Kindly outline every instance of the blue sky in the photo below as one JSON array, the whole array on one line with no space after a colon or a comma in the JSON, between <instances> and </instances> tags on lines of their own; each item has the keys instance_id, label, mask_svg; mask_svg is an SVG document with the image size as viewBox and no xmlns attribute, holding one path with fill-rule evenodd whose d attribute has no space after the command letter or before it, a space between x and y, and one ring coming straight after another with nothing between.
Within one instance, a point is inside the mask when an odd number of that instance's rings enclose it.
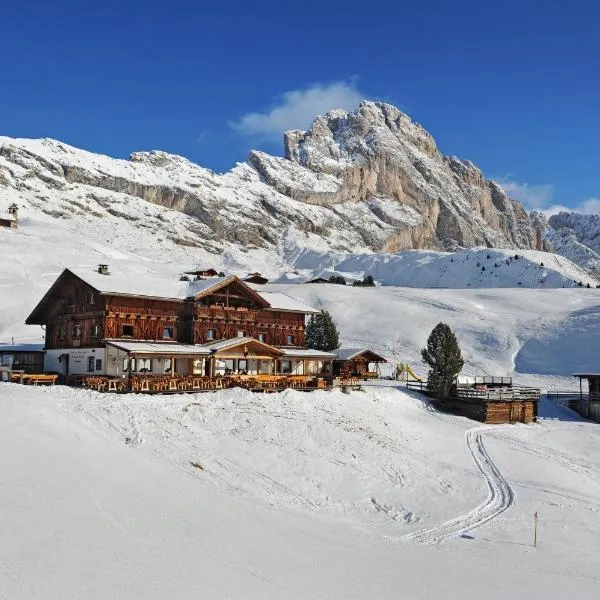
<instances>
[{"instance_id":1,"label":"blue sky","mask_svg":"<svg viewBox=\"0 0 600 600\"><path fill-rule=\"evenodd\" d=\"M600 213L600 127L600 7L594 1L416 2L259 1L83 1L3 2L0 23L0 135L19 137L53 137L90 150L125 158L134 150L161 149L183 155L219 172L244 159L251 147L282 153L282 129L308 126L314 114L336 107L351 108L362 98L383 100L399 106L433 134L442 152L473 160L487 175L503 180L512 193L532 207L546 208L558 204Z\"/></svg>"}]
</instances>

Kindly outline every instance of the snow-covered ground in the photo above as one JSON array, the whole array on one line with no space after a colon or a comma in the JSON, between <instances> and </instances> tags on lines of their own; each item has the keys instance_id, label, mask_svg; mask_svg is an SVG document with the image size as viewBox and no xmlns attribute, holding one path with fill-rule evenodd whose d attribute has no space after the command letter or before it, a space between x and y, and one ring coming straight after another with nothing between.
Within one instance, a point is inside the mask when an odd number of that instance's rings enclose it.
<instances>
[{"instance_id":1,"label":"snow-covered ground","mask_svg":"<svg viewBox=\"0 0 600 600\"><path fill-rule=\"evenodd\" d=\"M239 391L166 397L111 396L59 387L39 389L0 383L0 482L2 542L0 549L0 597L8 599L143 598L336 598L595 599L600 581L597 569L600 533L600 429L564 410L543 406L547 418L537 425L482 428L465 419L436 413L421 400L393 388L371 387L363 392L255 394ZM533 548L533 512L540 517L538 548Z\"/></svg>"},{"instance_id":2,"label":"snow-covered ground","mask_svg":"<svg viewBox=\"0 0 600 600\"><path fill-rule=\"evenodd\" d=\"M0 598L342 598L596 598L600 580L597 570L600 526L600 428L548 403L542 407L546 419L537 425L481 428L466 419L439 414L418 397L381 384L347 395L337 392L254 394L237 390L202 395L162 396L105 395L59 387L44 390L0 383ZM267 285L263 290L283 292L332 313L346 346L369 346L397 362L407 362L425 376L419 353L436 322L445 321L456 331L469 374L513 375L518 382L548 388L575 388L571 372L599 368L600 289L562 288L585 278L567 260L549 254L478 249L457 253L410 252L393 255L320 253L314 244L289 236L282 238L276 251L224 243L220 256L191 244L201 234L196 219L116 192L108 198L82 197L79 209L71 200L57 205L61 190L51 197L35 197L21 212L19 230L0 230L0 341L42 341L43 330L22 323L64 267L90 271L100 262L134 280L171 279L175 289L180 272L194 266L211 266L239 275L256 270L285 283ZM359 278L368 273L390 286L365 288L293 283L324 270ZM531 548L534 511L540 514L540 547Z\"/></svg>"}]
</instances>

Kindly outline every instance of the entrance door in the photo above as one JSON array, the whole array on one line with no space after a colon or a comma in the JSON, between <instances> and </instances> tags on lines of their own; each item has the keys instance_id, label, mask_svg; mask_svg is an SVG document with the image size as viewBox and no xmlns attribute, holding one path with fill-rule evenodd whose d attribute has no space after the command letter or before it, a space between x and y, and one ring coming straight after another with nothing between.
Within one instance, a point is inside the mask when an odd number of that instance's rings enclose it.
<instances>
[{"instance_id":1,"label":"entrance door","mask_svg":"<svg viewBox=\"0 0 600 600\"><path fill-rule=\"evenodd\" d=\"M521 403L515 402L510 404L510 415L509 419L511 423L520 422L522 419L521 413L522 411L522 407Z\"/></svg>"}]
</instances>

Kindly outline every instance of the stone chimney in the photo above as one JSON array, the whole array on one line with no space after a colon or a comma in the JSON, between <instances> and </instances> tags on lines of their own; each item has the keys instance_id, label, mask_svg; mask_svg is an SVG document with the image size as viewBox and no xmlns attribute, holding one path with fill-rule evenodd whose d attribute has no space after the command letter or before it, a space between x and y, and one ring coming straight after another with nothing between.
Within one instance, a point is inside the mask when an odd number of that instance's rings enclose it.
<instances>
[{"instance_id":1,"label":"stone chimney","mask_svg":"<svg viewBox=\"0 0 600 600\"><path fill-rule=\"evenodd\" d=\"M97 268L97 272L100 274L107 275L111 274L109 272L109 266L106 264L99 264Z\"/></svg>"}]
</instances>

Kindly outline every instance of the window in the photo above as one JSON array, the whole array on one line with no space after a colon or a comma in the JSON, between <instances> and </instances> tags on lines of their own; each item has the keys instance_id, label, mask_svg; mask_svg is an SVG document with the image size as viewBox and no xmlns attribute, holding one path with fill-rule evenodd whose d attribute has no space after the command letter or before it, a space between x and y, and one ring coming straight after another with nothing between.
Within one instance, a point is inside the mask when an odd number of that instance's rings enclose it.
<instances>
[{"instance_id":1,"label":"window","mask_svg":"<svg viewBox=\"0 0 600 600\"><path fill-rule=\"evenodd\" d=\"M173 337L173 331L174 333L173 327L165 327L163 330L163 335L162 337L166 339L172 339Z\"/></svg>"},{"instance_id":2,"label":"window","mask_svg":"<svg viewBox=\"0 0 600 600\"><path fill-rule=\"evenodd\" d=\"M131 371L135 373L136 367L136 359L134 358L131 359L125 358L123 360L123 372L126 373L129 371L129 366L131 362Z\"/></svg>"},{"instance_id":3,"label":"window","mask_svg":"<svg viewBox=\"0 0 600 600\"><path fill-rule=\"evenodd\" d=\"M58 339L64 339L66 335L66 328L63 326L62 326L58 328L58 332L57 335Z\"/></svg>"},{"instance_id":4,"label":"window","mask_svg":"<svg viewBox=\"0 0 600 600\"><path fill-rule=\"evenodd\" d=\"M92 331L91 333L92 337L98 337L99 335L99 325L95 324L92 327Z\"/></svg>"},{"instance_id":5,"label":"window","mask_svg":"<svg viewBox=\"0 0 600 600\"><path fill-rule=\"evenodd\" d=\"M95 370L98 371L102 371L102 359L96 359L95 362Z\"/></svg>"},{"instance_id":6,"label":"window","mask_svg":"<svg viewBox=\"0 0 600 600\"><path fill-rule=\"evenodd\" d=\"M146 358L138 358L137 361L137 371L140 372L151 372L152 370L152 359Z\"/></svg>"},{"instance_id":7,"label":"window","mask_svg":"<svg viewBox=\"0 0 600 600\"><path fill-rule=\"evenodd\" d=\"M266 343L266 333L261 333L257 334L257 339L258 341Z\"/></svg>"},{"instance_id":8,"label":"window","mask_svg":"<svg viewBox=\"0 0 600 600\"><path fill-rule=\"evenodd\" d=\"M76 324L73 329L73 337L76 338L80 338L81 336L81 326Z\"/></svg>"},{"instance_id":9,"label":"window","mask_svg":"<svg viewBox=\"0 0 600 600\"><path fill-rule=\"evenodd\" d=\"M288 335L287 338L287 344L290 345L294 345L295 343L295 336L293 335Z\"/></svg>"},{"instance_id":10,"label":"window","mask_svg":"<svg viewBox=\"0 0 600 600\"><path fill-rule=\"evenodd\" d=\"M86 299L87 303L92 304L94 304L95 300L95 297L93 292L89 292L86 297Z\"/></svg>"},{"instance_id":11,"label":"window","mask_svg":"<svg viewBox=\"0 0 600 600\"><path fill-rule=\"evenodd\" d=\"M209 340L214 340L215 338L216 331L214 329L210 329L206 331L206 339Z\"/></svg>"},{"instance_id":12,"label":"window","mask_svg":"<svg viewBox=\"0 0 600 600\"><path fill-rule=\"evenodd\" d=\"M89 356L88 358L88 362L87 371L90 372L94 372L95 360L96 359L92 356Z\"/></svg>"},{"instance_id":13,"label":"window","mask_svg":"<svg viewBox=\"0 0 600 600\"><path fill-rule=\"evenodd\" d=\"M288 374L292 373L292 364L290 360L282 360L281 363L281 373Z\"/></svg>"},{"instance_id":14,"label":"window","mask_svg":"<svg viewBox=\"0 0 600 600\"><path fill-rule=\"evenodd\" d=\"M237 332L237 336L238 338L242 338L245 337L245 331L239 330Z\"/></svg>"},{"instance_id":15,"label":"window","mask_svg":"<svg viewBox=\"0 0 600 600\"><path fill-rule=\"evenodd\" d=\"M123 325L122 328L122 336L127 337L133 337L134 333L134 326L132 325Z\"/></svg>"}]
</instances>

